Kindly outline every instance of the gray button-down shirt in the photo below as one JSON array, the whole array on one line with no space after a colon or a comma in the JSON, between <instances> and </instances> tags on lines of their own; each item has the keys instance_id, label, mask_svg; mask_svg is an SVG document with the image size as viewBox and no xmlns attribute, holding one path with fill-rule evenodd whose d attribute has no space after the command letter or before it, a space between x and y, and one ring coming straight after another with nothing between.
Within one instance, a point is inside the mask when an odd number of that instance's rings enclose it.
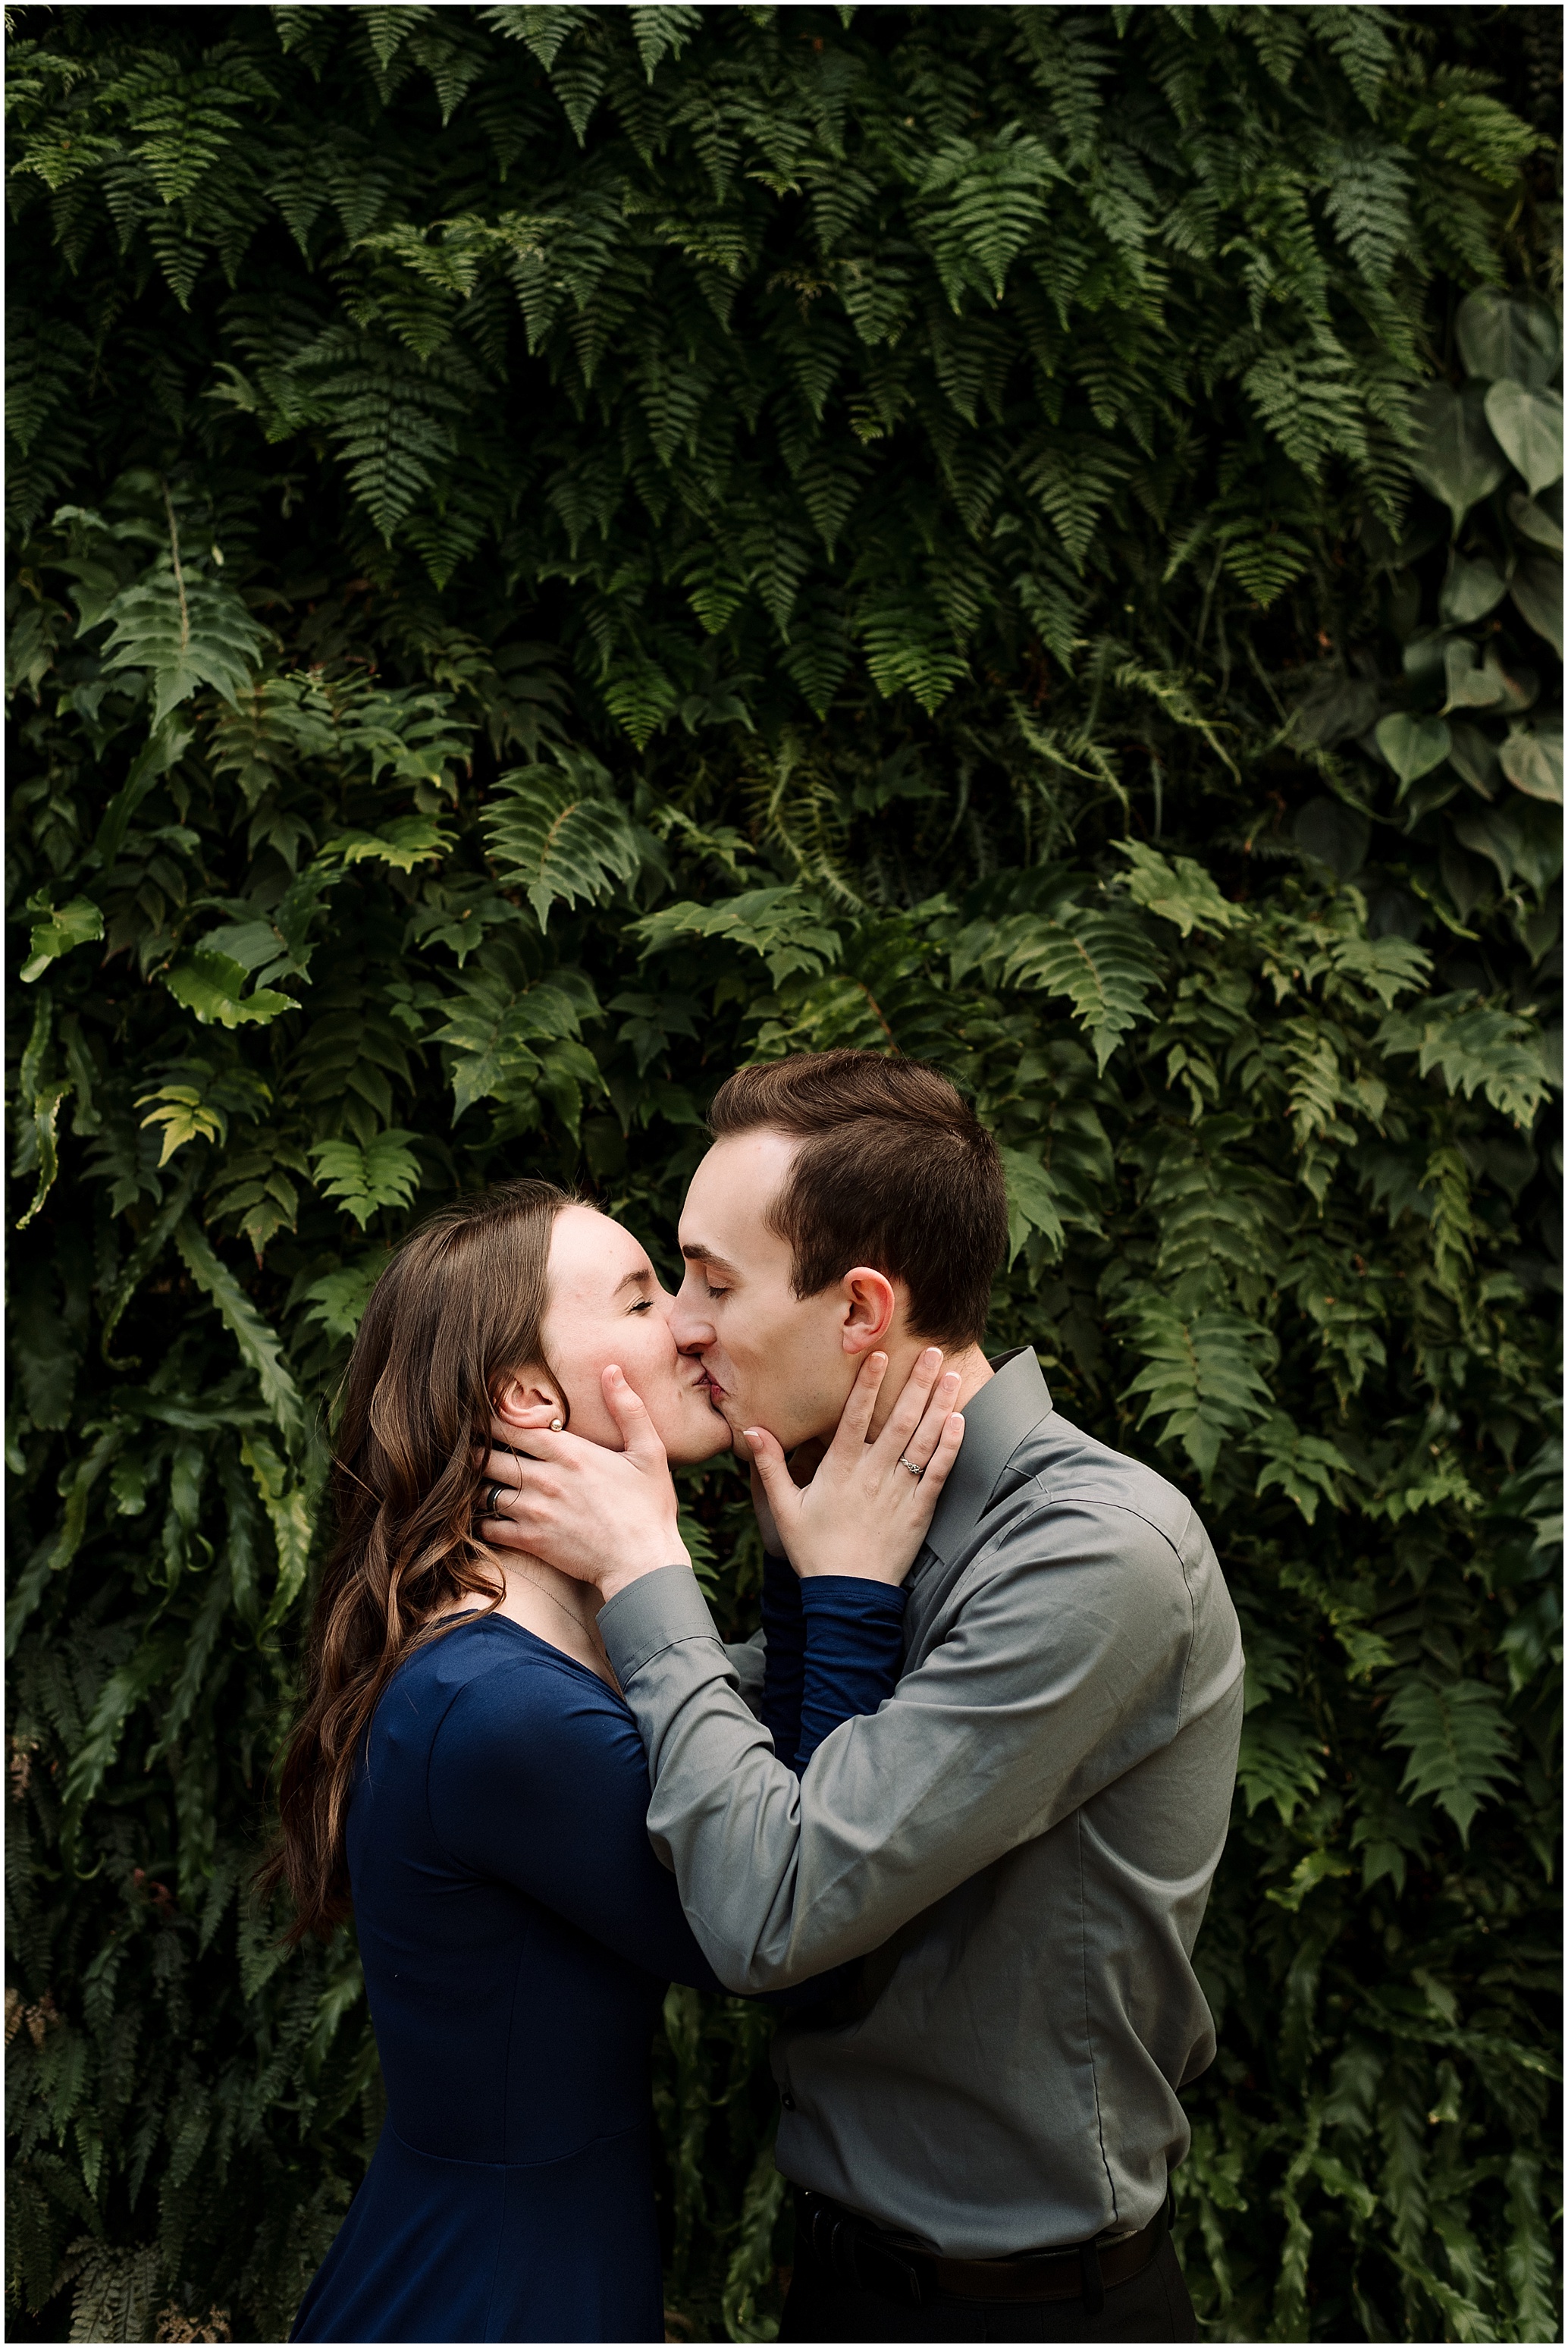
<instances>
[{"instance_id":1,"label":"gray button-down shirt","mask_svg":"<svg viewBox=\"0 0 1568 2348\"><path fill-rule=\"evenodd\" d=\"M1135 2231L1154 2216L1190 2137L1176 2091L1213 2059L1214 2026L1190 1961L1228 1822L1240 1726L1243 1664L1237 1621L1207 1535L1184 1497L1159 1476L1083 1434L1056 1415L1033 1353L1010 1355L967 1407L965 1443L910 1579L904 1672L891 1699L832 1732L798 1784L746 1705L692 1576L669 1568L630 1584L600 1616L605 1644L648 1746L653 1784L649 1832L673 1868L692 1928L720 1977L736 1992L783 1988L855 1958L866 1959L856 2018L785 2023L773 2059L784 2103L776 2154L783 2173L948 2256L992 2257Z\"/></svg>"}]
</instances>

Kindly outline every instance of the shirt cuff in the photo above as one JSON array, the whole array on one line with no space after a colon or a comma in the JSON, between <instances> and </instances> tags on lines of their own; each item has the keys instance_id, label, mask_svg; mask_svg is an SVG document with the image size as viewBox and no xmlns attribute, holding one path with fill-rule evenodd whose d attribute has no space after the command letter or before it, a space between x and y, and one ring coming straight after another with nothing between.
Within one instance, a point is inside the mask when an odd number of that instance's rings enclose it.
<instances>
[{"instance_id":1,"label":"shirt cuff","mask_svg":"<svg viewBox=\"0 0 1568 2348\"><path fill-rule=\"evenodd\" d=\"M609 1658L622 1688L657 1655L682 1641L702 1638L718 1642L718 1632L692 1570L685 1564L656 1570L637 1579L610 1601L598 1615L598 1624Z\"/></svg>"}]
</instances>

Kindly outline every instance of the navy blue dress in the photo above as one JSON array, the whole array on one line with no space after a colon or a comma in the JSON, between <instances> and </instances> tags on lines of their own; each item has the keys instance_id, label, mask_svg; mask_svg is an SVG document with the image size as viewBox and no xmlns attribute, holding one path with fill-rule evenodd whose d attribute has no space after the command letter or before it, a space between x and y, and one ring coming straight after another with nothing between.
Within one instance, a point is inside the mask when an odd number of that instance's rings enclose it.
<instances>
[{"instance_id":1,"label":"navy blue dress","mask_svg":"<svg viewBox=\"0 0 1568 2348\"><path fill-rule=\"evenodd\" d=\"M682 1915L673 1877L654 1856L644 1829L650 1790L645 1752L628 1706L589 1671L511 1621L493 1615L460 1622L403 1664L378 1704L348 1815L347 1847L356 1927L388 2105L386 2123L365 2178L302 2305L292 2337L306 2342L661 2341L664 2328L651 2176L650 2035L668 1981L719 1988ZM774 1568L770 1593L788 1697L784 1716L768 1724L792 1757L804 1701L820 1733L831 1725L820 1687L854 1711L875 1708L897 1675L889 1601L901 1616L903 1594L859 1582L819 1626L804 1622L794 1573Z\"/></svg>"}]
</instances>

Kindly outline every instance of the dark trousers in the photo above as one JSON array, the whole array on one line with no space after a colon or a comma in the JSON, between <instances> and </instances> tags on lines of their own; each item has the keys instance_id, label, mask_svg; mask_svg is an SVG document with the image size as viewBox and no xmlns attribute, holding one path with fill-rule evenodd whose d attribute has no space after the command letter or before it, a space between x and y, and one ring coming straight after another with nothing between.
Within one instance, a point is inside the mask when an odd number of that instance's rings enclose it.
<instances>
[{"instance_id":1,"label":"dark trousers","mask_svg":"<svg viewBox=\"0 0 1568 2348\"><path fill-rule=\"evenodd\" d=\"M1081 2297L1040 2302L977 2302L941 2295L916 2309L847 2284L800 2243L782 2319L781 2340L787 2343L1047 2342L1193 2342L1197 2336L1194 2311L1170 2238L1164 2234L1153 2259L1140 2273L1105 2291L1102 2310L1091 2321Z\"/></svg>"}]
</instances>

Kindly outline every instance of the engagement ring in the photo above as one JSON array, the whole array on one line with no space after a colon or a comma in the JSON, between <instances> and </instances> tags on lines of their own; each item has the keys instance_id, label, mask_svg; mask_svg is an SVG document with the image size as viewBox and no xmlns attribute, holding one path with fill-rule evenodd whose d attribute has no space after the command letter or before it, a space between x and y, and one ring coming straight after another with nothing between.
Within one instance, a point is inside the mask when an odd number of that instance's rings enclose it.
<instances>
[{"instance_id":1,"label":"engagement ring","mask_svg":"<svg viewBox=\"0 0 1568 2348\"><path fill-rule=\"evenodd\" d=\"M925 1472L922 1468L910 1461L907 1457L900 1456L898 1464L917 1478Z\"/></svg>"}]
</instances>

